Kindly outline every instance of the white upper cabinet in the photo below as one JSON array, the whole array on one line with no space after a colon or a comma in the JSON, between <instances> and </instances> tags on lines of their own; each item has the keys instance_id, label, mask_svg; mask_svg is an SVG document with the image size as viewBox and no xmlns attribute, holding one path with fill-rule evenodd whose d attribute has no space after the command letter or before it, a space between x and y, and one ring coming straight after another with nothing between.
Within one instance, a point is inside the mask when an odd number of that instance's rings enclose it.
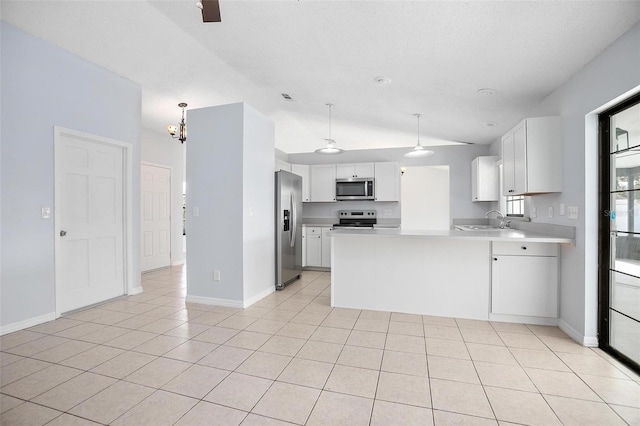
<instances>
[{"instance_id":1,"label":"white upper cabinet","mask_svg":"<svg viewBox=\"0 0 640 426\"><path fill-rule=\"evenodd\" d=\"M336 179L357 177L362 178L374 178L374 191L375 201L400 202L400 171L399 164L394 162L383 162L379 163L361 163L310 165L312 166L292 164L292 172L303 177L303 202L335 202Z\"/></svg>"},{"instance_id":2,"label":"white upper cabinet","mask_svg":"<svg viewBox=\"0 0 640 426\"><path fill-rule=\"evenodd\" d=\"M557 192L562 192L562 126L561 117L526 118L502 137L503 178L504 182L503 195L515 195Z\"/></svg>"},{"instance_id":3,"label":"white upper cabinet","mask_svg":"<svg viewBox=\"0 0 640 426\"><path fill-rule=\"evenodd\" d=\"M292 171L291 166L291 164L285 161L278 158L276 158L275 161L275 171L279 171L282 170L290 172Z\"/></svg>"},{"instance_id":4,"label":"white upper cabinet","mask_svg":"<svg viewBox=\"0 0 640 426\"><path fill-rule=\"evenodd\" d=\"M374 177L374 163L351 163L347 164L336 164L336 178L369 178Z\"/></svg>"},{"instance_id":5,"label":"white upper cabinet","mask_svg":"<svg viewBox=\"0 0 640 426\"><path fill-rule=\"evenodd\" d=\"M295 164L291 164L291 171L292 173L302 177L302 198L303 202L307 202L311 201L310 196L310 165Z\"/></svg>"},{"instance_id":6,"label":"white upper cabinet","mask_svg":"<svg viewBox=\"0 0 640 426\"><path fill-rule=\"evenodd\" d=\"M374 191L375 197L375 201L384 201L395 202L400 201L400 171L399 164L394 162L377 162L374 170L375 184Z\"/></svg>"},{"instance_id":7,"label":"white upper cabinet","mask_svg":"<svg viewBox=\"0 0 640 426\"><path fill-rule=\"evenodd\" d=\"M492 156L483 156L475 158L472 162L472 202L487 201L498 201L499 197L499 170L496 164L498 157Z\"/></svg>"},{"instance_id":8,"label":"white upper cabinet","mask_svg":"<svg viewBox=\"0 0 640 426\"><path fill-rule=\"evenodd\" d=\"M314 165L310 166L311 181L310 184L310 201L315 202L335 202L335 196L336 164L325 164L323 165Z\"/></svg>"}]
</instances>

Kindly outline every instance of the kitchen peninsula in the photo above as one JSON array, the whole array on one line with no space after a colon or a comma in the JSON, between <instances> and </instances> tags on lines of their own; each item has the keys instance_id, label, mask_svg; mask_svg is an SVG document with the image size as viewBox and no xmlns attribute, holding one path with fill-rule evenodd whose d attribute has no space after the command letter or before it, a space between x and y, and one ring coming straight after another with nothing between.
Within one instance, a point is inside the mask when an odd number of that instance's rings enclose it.
<instances>
[{"instance_id":1,"label":"kitchen peninsula","mask_svg":"<svg viewBox=\"0 0 640 426\"><path fill-rule=\"evenodd\" d=\"M375 229L371 230L336 230L332 232L332 261L331 304L335 307L375 310L484 320L488 319L553 325L557 325L558 285L558 244L575 244L574 239L514 229L494 229L483 231L422 231L395 229Z\"/></svg>"}]
</instances>

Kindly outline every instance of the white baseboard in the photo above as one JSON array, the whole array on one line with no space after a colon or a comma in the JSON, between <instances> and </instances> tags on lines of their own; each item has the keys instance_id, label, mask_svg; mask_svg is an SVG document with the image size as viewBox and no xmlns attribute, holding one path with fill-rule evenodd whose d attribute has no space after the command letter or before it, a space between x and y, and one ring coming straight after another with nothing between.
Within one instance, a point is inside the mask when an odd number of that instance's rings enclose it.
<instances>
[{"instance_id":1,"label":"white baseboard","mask_svg":"<svg viewBox=\"0 0 640 426\"><path fill-rule=\"evenodd\" d=\"M587 347L598 347L598 337L585 336L576 330L565 321L561 318L558 322L558 327L568 335L574 340L580 344Z\"/></svg>"},{"instance_id":2,"label":"white baseboard","mask_svg":"<svg viewBox=\"0 0 640 426\"><path fill-rule=\"evenodd\" d=\"M179 266L185 264L185 259L178 259L180 260L173 261L171 262L171 266Z\"/></svg>"},{"instance_id":3,"label":"white baseboard","mask_svg":"<svg viewBox=\"0 0 640 426\"><path fill-rule=\"evenodd\" d=\"M243 302L241 301L229 299L213 298L209 297L186 295L186 303L194 303L208 305L213 305L230 307L239 308L244 308Z\"/></svg>"},{"instance_id":4,"label":"white baseboard","mask_svg":"<svg viewBox=\"0 0 640 426\"><path fill-rule=\"evenodd\" d=\"M556 318L535 317L531 316L523 316L513 315L499 314L489 313L489 321L507 322L527 324L537 325L554 326L558 326L558 319Z\"/></svg>"},{"instance_id":5,"label":"white baseboard","mask_svg":"<svg viewBox=\"0 0 640 426\"><path fill-rule=\"evenodd\" d=\"M131 289L130 290L128 294L130 296L132 296L143 292L143 288L142 286L138 286Z\"/></svg>"},{"instance_id":6,"label":"white baseboard","mask_svg":"<svg viewBox=\"0 0 640 426\"><path fill-rule=\"evenodd\" d=\"M244 301L244 308L248 307L257 302L263 298L274 292L275 292L275 287L276 286L272 285L270 287L254 296Z\"/></svg>"},{"instance_id":7,"label":"white baseboard","mask_svg":"<svg viewBox=\"0 0 640 426\"><path fill-rule=\"evenodd\" d=\"M271 287L246 300L242 301L229 299L214 298L201 296L186 295L186 303L195 303L209 305L213 305L240 308L246 308L257 302L275 291L275 286L271 286Z\"/></svg>"},{"instance_id":8,"label":"white baseboard","mask_svg":"<svg viewBox=\"0 0 640 426\"><path fill-rule=\"evenodd\" d=\"M25 329L31 327L47 322L51 321L56 319L56 315L54 311L50 313L46 314L10 324L4 326L0 326L0 336Z\"/></svg>"}]
</instances>

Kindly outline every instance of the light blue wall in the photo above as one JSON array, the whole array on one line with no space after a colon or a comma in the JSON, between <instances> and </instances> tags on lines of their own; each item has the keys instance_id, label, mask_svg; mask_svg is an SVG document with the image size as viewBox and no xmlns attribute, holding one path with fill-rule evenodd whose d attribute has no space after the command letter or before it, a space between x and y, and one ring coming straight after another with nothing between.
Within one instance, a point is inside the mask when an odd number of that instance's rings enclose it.
<instances>
[{"instance_id":1,"label":"light blue wall","mask_svg":"<svg viewBox=\"0 0 640 426\"><path fill-rule=\"evenodd\" d=\"M238 301L243 301L243 256L242 233L243 229L242 180L242 130L243 124L242 103L188 110L189 137L186 149L187 222L187 270L188 280L187 295ZM213 282L213 270L221 270L221 282ZM194 215L194 209L198 209L198 215Z\"/></svg>"},{"instance_id":2,"label":"light blue wall","mask_svg":"<svg viewBox=\"0 0 640 426\"><path fill-rule=\"evenodd\" d=\"M225 105L188 110L189 136L186 153L187 211L187 250L188 298L207 298L199 301L226 303L240 305L264 291L275 289L274 198L274 124L245 103ZM213 270L221 271L221 281L213 281ZM194 216L194 209L198 209L198 215Z\"/></svg>"},{"instance_id":3,"label":"light blue wall","mask_svg":"<svg viewBox=\"0 0 640 426\"><path fill-rule=\"evenodd\" d=\"M576 226L576 247L562 247L560 305L561 326L567 327L588 342L595 342L597 338L597 271L598 267L597 250L598 237L597 232L599 215L597 202L598 178L597 114L618 98L640 89L640 24L637 24L551 94L529 113L528 117L560 115L563 121L563 144L560 148L563 156L563 192L529 197L528 208L535 205L539 215L534 222ZM558 212L560 203L579 206L579 220L571 220L556 213L554 219L539 213L548 211L550 205ZM500 154L499 140L493 143L491 151Z\"/></svg>"},{"instance_id":4,"label":"light blue wall","mask_svg":"<svg viewBox=\"0 0 640 426\"><path fill-rule=\"evenodd\" d=\"M0 326L5 326L54 312L54 219L41 219L41 207L54 207L54 154L53 147L54 125L131 143L133 147L133 218L134 245L133 286L139 286L139 239L140 229L139 206L139 152L141 101L141 90L140 86L39 39L33 37L5 23L0 23L2 72L1 79L1 219L2 237L1 246L0 297L1 301Z\"/></svg>"}]
</instances>

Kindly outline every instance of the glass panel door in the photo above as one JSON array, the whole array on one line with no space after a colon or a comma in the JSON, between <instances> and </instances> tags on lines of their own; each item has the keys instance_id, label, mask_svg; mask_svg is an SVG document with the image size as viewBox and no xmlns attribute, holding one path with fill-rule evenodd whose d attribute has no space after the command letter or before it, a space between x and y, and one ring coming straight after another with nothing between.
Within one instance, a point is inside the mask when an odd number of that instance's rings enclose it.
<instances>
[{"instance_id":1,"label":"glass panel door","mask_svg":"<svg viewBox=\"0 0 640 426\"><path fill-rule=\"evenodd\" d=\"M640 365L640 97L636 97L602 114L600 118L603 147L608 147L608 153L603 152L601 168L601 180L608 180L608 185L601 181L603 190L602 199L605 207L601 227L601 238L608 238L608 243L601 241L601 250L604 244L608 245L608 255L601 257L601 298L600 345L636 368Z\"/></svg>"}]
</instances>

